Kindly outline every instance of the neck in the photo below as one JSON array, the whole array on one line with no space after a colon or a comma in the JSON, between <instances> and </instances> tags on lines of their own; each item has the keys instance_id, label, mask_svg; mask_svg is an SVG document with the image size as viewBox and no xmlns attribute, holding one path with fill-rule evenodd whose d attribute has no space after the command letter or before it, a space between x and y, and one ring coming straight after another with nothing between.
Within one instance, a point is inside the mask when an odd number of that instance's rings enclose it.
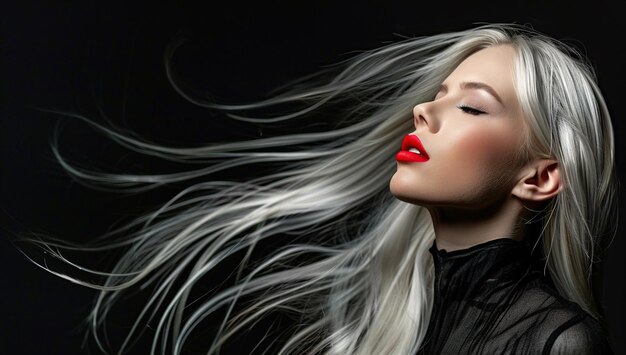
<instances>
[{"instance_id":1,"label":"neck","mask_svg":"<svg viewBox=\"0 0 626 355\"><path fill-rule=\"evenodd\" d=\"M523 240L523 231L519 230L518 223L522 207L516 200L512 199L498 206L475 210L458 208L436 207L429 207L428 209L431 215L435 232L437 249L451 251L468 248L497 238L509 238L517 240Z\"/></svg>"}]
</instances>

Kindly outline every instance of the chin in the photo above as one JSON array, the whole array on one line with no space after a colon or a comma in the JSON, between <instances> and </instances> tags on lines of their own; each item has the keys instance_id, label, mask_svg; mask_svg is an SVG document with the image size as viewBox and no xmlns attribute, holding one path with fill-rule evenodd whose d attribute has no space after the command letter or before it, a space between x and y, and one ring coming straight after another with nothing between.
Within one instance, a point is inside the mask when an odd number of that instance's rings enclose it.
<instances>
[{"instance_id":1,"label":"chin","mask_svg":"<svg viewBox=\"0 0 626 355\"><path fill-rule=\"evenodd\" d=\"M396 173L392 177L389 183L389 189L392 195L397 199L404 202L423 207L433 207L445 205L447 201L442 200L443 196L439 195L443 192L436 188L433 190L434 186L416 186L415 180L411 180L403 179L403 176Z\"/></svg>"},{"instance_id":2,"label":"chin","mask_svg":"<svg viewBox=\"0 0 626 355\"><path fill-rule=\"evenodd\" d=\"M415 196L415 189L413 189L405 183L398 181L392 177L389 186L391 194L396 198L401 201L417 205L425 206L425 202Z\"/></svg>"}]
</instances>

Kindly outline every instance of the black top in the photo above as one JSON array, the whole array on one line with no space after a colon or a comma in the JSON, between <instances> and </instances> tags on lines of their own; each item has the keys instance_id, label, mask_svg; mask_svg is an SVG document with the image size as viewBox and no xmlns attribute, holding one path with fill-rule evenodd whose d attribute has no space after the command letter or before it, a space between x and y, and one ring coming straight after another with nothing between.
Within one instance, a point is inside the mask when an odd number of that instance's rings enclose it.
<instances>
[{"instance_id":1,"label":"black top","mask_svg":"<svg viewBox=\"0 0 626 355\"><path fill-rule=\"evenodd\" d=\"M435 242L430 249L435 265L434 302L431 318L425 339L418 354L576 354L614 354L600 323L574 303L560 296L548 278L543 275L542 268L531 253L531 247L528 242L502 238L475 245L467 249L448 252L444 249L438 251Z\"/></svg>"}]
</instances>

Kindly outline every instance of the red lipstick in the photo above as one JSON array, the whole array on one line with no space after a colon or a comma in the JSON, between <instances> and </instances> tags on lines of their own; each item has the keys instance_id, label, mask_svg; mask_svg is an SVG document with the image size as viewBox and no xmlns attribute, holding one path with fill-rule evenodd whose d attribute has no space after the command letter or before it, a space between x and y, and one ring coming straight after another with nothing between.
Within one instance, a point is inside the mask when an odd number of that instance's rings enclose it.
<instances>
[{"instance_id":1,"label":"red lipstick","mask_svg":"<svg viewBox=\"0 0 626 355\"><path fill-rule=\"evenodd\" d=\"M424 148L421 142L417 136L413 134L407 134L402 141L401 150L397 154L395 159L399 162L405 162L409 163L414 162L424 162L430 159Z\"/></svg>"}]
</instances>

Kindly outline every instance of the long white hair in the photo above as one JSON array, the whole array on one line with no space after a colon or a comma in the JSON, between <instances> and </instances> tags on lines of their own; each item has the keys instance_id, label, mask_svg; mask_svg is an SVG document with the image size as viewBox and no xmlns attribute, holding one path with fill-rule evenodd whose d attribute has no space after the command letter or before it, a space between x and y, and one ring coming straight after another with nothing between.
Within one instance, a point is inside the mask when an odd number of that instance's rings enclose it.
<instances>
[{"instance_id":1,"label":"long white hair","mask_svg":"<svg viewBox=\"0 0 626 355\"><path fill-rule=\"evenodd\" d=\"M428 251L435 237L429 213L422 207L402 202L390 195L388 183L396 168L394 157L403 136L412 130L412 107L433 99L442 81L468 56L485 47L508 43L516 49L515 88L530 127L523 152L529 157L551 157L559 161L564 187L540 215L542 248L547 270L561 294L598 319L602 317L592 293L591 273L601 239L615 234L616 213L613 134L609 114L589 64L573 48L521 25L491 24L451 33L406 39L355 55L326 71L287 86L267 100L246 105L225 105L199 99L181 88L168 65L168 76L179 93L195 104L227 113L233 119L270 125L317 115L329 106L342 108L343 119L327 130L193 147L172 147L152 143L77 114L63 113L88 123L134 152L192 165L196 168L169 174L106 174L70 164L53 143L53 151L62 167L73 177L92 186L139 191L167 184L201 178L205 181L192 184L159 208L87 245L75 245L53 238L25 237L88 275L79 276L42 267L73 282L100 290L88 319L93 336L101 351L110 351L104 337L107 317L124 295L140 289L151 289L151 293L124 341L114 352L126 352L149 324L153 331L152 353L179 354L205 319L219 315L220 323L207 341L207 353L216 353L239 333L248 331L256 322L279 311L296 317L295 324L282 333L279 354L407 354L416 352L424 339L433 303L433 261ZM112 271L90 270L62 257L61 250L100 251L119 248L124 251ZM273 167L269 173L247 180L218 180L225 169ZM224 271L236 259L238 267L223 278L220 287L202 287L201 279ZM270 117L255 117L249 113L282 105L298 108ZM103 283L85 281L92 276L105 276Z\"/></svg>"}]
</instances>

